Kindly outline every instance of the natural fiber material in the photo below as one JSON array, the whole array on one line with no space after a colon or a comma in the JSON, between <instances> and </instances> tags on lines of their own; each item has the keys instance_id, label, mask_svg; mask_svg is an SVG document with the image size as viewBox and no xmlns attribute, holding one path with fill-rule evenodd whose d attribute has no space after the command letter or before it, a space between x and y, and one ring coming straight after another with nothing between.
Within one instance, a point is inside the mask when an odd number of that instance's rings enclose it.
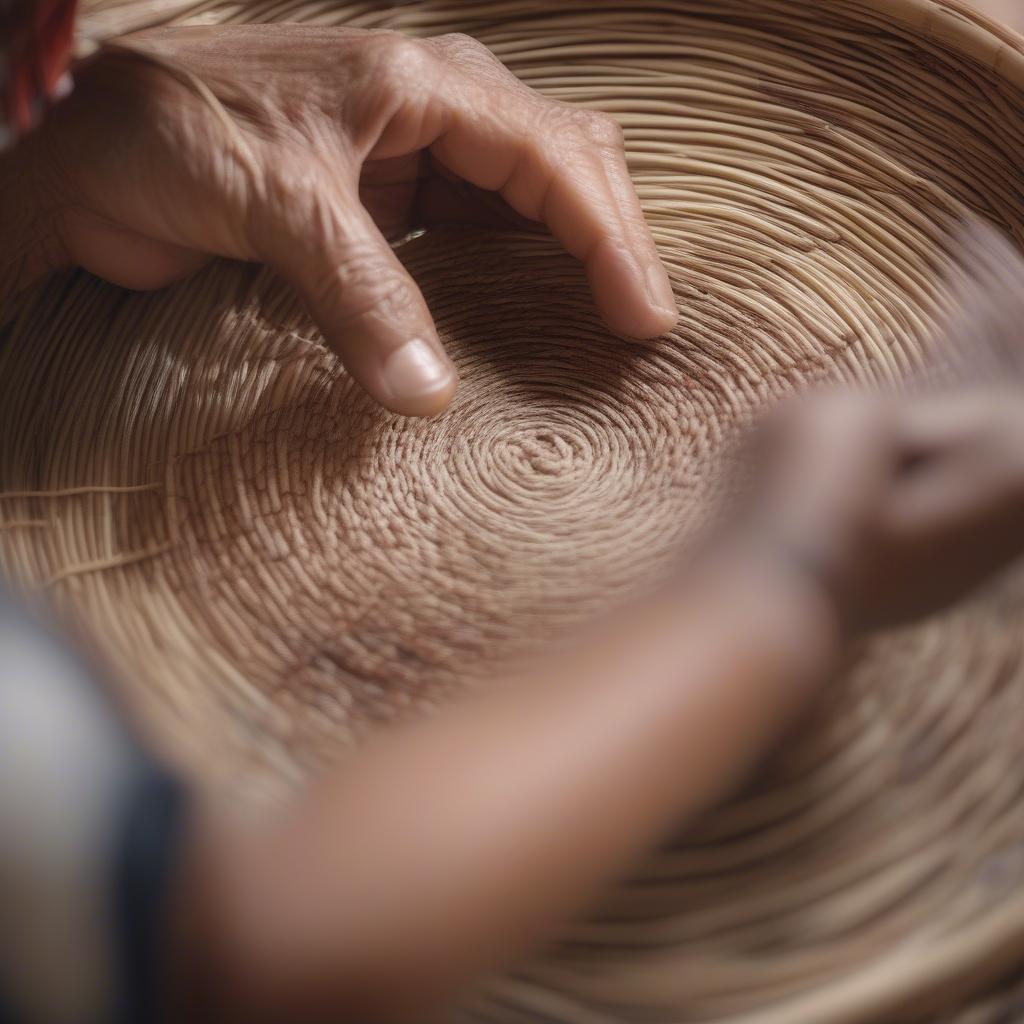
<instances>
[{"instance_id":1,"label":"natural fiber material","mask_svg":"<svg viewBox=\"0 0 1024 1024\"><path fill-rule=\"evenodd\" d=\"M453 410L433 422L404 422L373 407L322 347L290 294L263 270L222 264L161 295L129 295L78 274L51 281L16 304L0 353L0 567L30 588L44 589L106 656L149 727L191 773L215 790L261 792L292 779L378 722L425 711L499 662L645 586L707 510L716 458L729 431L774 395L839 378L895 387L921 364L925 341L950 301L941 282L955 219L969 207L1024 239L1024 52L1015 37L971 16L962 4L906 0L663 0L552 5L538 0L371 2L105 3L88 12L95 36L141 20L300 20L476 35L536 89L616 114L624 124L634 177L675 284L683 315L672 337L643 347L610 338L594 315L580 268L543 238L458 231L429 233L403 247L463 376ZM812 723L745 796L650 862L544 962L492 987L470 1019L491 1022L818 1024L948 1020L963 1024L1024 1020L1024 1002L999 984L1024 966L1024 684L1022 588L1012 580L941 620L873 643ZM430 800L429 778L410 780Z\"/></svg>"}]
</instances>

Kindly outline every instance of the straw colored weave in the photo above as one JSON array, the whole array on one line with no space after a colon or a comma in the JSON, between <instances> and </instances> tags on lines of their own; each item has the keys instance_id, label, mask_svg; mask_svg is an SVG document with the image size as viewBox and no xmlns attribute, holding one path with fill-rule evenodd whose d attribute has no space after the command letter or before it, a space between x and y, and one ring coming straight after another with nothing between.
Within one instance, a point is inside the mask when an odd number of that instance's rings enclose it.
<instances>
[{"instance_id":1,"label":"straw colored weave","mask_svg":"<svg viewBox=\"0 0 1024 1024\"><path fill-rule=\"evenodd\" d=\"M544 238L459 231L429 233L403 247L463 377L454 408L436 421L406 422L379 411L350 383L285 288L260 269L222 264L163 294L129 295L79 274L50 281L6 310L0 350L0 568L30 589L43 589L103 653L148 727L190 773L216 792L274 793L384 720L422 713L499 663L644 586L705 513L722 441L771 397L827 378L896 386L922 362L925 340L950 302L940 283L955 217L969 206L1024 240L1024 52L1018 39L955 4L910 0L652 0L642 3L423 0L395 5L318 0L233 3L105 0L86 12L93 37L156 20L298 20L477 35L532 87L618 115L625 128L632 171L684 311L672 337L644 347L610 338L594 314L580 268ZM922 1020L977 1024L1024 1020L1024 989L1013 988L1024 964L1024 589L1014 577L939 621L871 644L810 726L741 798L649 862L543 962L493 986L468 1018L487 1022L837 1024ZM430 779L413 779L427 801Z\"/></svg>"}]
</instances>

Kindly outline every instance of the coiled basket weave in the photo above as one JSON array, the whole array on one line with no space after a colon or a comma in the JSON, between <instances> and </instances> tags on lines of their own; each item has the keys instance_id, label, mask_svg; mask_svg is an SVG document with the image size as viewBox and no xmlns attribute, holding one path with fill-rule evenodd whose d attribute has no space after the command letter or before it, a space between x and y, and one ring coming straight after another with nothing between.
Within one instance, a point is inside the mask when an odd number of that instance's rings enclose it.
<instances>
[{"instance_id":1,"label":"coiled basket weave","mask_svg":"<svg viewBox=\"0 0 1024 1024\"><path fill-rule=\"evenodd\" d=\"M716 458L727 435L772 397L829 379L897 386L921 366L926 341L951 302L943 282L956 220L971 208L1024 242L1024 50L1019 39L951 0L587 0L422 0L418 2L93 0L84 27L94 38L158 22L290 20L476 35L534 88L620 117L638 190L675 284L683 316L673 336L641 348L610 337L594 314L579 266L540 236L435 230L403 246L463 377L453 410L435 421L403 421L372 406L323 347L290 292L260 268L222 264L163 294L128 294L78 273L49 281L5 310L0 345L0 569L28 590L43 590L101 652L152 735L211 792L266 797L287 787L377 723L425 712L514 655L642 588L707 511ZM1013 577L940 620L872 643L807 727L740 798L648 862L545 959L492 986L466 1016L480 1022L815 1024L1024 1022L1024 796L1024 587Z\"/></svg>"}]
</instances>

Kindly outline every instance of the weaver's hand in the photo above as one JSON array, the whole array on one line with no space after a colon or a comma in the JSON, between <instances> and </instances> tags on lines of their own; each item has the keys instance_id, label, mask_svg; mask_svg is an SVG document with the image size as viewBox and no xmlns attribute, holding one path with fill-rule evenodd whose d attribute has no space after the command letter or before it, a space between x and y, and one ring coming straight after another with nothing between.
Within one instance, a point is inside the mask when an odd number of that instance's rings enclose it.
<instances>
[{"instance_id":1,"label":"weaver's hand","mask_svg":"<svg viewBox=\"0 0 1024 1024\"><path fill-rule=\"evenodd\" d=\"M897 625L937 611L969 592L1001 565L1024 551L1024 395L1018 390L974 390L911 400L890 400L853 395L826 396L794 406L768 425L761 438L760 479L740 533L775 556L819 577L834 599L842 622L848 631Z\"/></svg>"},{"instance_id":2,"label":"weaver's hand","mask_svg":"<svg viewBox=\"0 0 1024 1024\"><path fill-rule=\"evenodd\" d=\"M649 338L670 329L676 316L673 293L626 170L620 129L611 117L549 100L525 87L480 44L459 35L419 41L388 32L278 25L165 30L129 37L80 74L76 92L26 145L33 165L25 171L52 217L52 237L67 259L128 288L156 288L191 272L213 254L267 262L298 290L330 345L369 393L388 408L407 414L432 414L446 406L456 387L455 369L441 347L424 299L387 241L438 220L543 222L586 267L596 300L609 325L620 334Z\"/></svg>"}]
</instances>

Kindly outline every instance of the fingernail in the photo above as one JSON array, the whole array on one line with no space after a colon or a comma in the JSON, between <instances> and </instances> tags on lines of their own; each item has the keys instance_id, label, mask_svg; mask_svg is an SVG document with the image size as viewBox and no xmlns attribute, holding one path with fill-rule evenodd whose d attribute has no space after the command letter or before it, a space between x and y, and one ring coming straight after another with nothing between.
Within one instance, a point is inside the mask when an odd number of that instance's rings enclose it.
<instances>
[{"instance_id":1,"label":"fingernail","mask_svg":"<svg viewBox=\"0 0 1024 1024\"><path fill-rule=\"evenodd\" d=\"M674 317L678 316L678 307L670 281L664 268L660 262L656 262L649 265L645 275L648 294L652 303Z\"/></svg>"},{"instance_id":2,"label":"fingernail","mask_svg":"<svg viewBox=\"0 0 1024 1024\"><path fill-rule=\"evenodd\" d=\"M437 352L433 345L423 339L415 338L406 342L388 356L383 365L383 379L395 402L400 404L410 402L419 403L439 395L453 386L455 375L451 367Z\"/></svg>"}]
</instances>

